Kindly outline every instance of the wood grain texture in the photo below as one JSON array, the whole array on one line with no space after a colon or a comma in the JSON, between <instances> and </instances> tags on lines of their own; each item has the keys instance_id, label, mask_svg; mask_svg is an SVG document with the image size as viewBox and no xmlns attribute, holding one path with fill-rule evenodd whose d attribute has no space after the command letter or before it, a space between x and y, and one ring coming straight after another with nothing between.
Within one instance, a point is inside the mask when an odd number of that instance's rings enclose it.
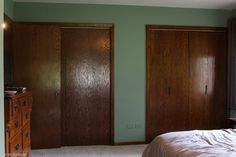
<instances>
[{"instance_id":1,"label":"wood grain texture","mask_svg":"<svg viewBox=\"0 0 236 157\"><path fill-rule=\"evenodd\" d=\"M209 33L208 36L209 43L208 48L208 69L209 77L208 81L209 87L209 94L207 98L208 103L210 103L212 107L212 116L213 114L211 121L211 128L216 129L224 128L227 127L227 33Z\"/></svg>"},{"instance_id":2,"label":"wood grain texture","mask_svg":"<svg viewBox=\"0 0 236 157\"><path fill-rule=\"evenodd\" d=\"M148 60L147 65L148 69L148 81L147 79L148 93L149 93L148 98L149 103L147 107L147 126L148 124L147 133L147 141L149 142L157 135L170 131L185 130L188 124L188 68L188 33L184 32L166 31L150 30L147 37L150 43L147 56Z\"/></svg>"},{"instance_id":3,"label":"wood grain texture","mask_svg":"<svg viewBox=\"0 0 236 157\"><path fill-rule=\"evenodd\" d=\"M7 85L11 85L12 83L12 64L13 46L12 42L13 34L13 24L14 24L12 20L6 15L4 15L4 22L6 26L4 29L4 84Z\"/></svg>"},{"instance_id":4,"label":"wood grain texture","mask_svg":"<svg viewBox=\"0 0 236 157\"><path fill-rule=\"evenodd\" d=\"M62 109L62 145L85 145L110 144L111 140L111 116L111 69L112 65L111 60L111 53L112 49L111 42L111 29L100 29L77 27L79 28L62 28L62 56L63 60L62 65L63 68L62 73L63 100Z\"/></svg>"},{"instance_id":5,"label":"wood grain texture","mask_svg":"<svg viewBox=\"0 0 236 157\"><path fill-rule=\"evenodd\" d=\"M15 24L14 28L13 49L14 56L13 61L13 71L14 85L19 86L25 86L31 90L35 96L33 102L32 121L31 125L32 129L32 148L45 148L56 147L61 146L61 117L60 94L60 64L60 28L56 26L48 25L26 24Z\"/></svg>"},{"instance_id":6,"label":"wood grain texture","mask_svg":"<svg viewBox=\"0 0 236 157\"><path fill-rule=\"evenodd\" d=\"M189 99L190 111L189 111L191 116L189 118L190 129L209 129L210 125L210 122L208 118L210 118L211 112L211 105L207 103L207 96L206 90L209 90L208 79L209 76L208 71L208 33L204 32L190 32L189 35L189 43L190 63L191 61L190 68L190 88Z\"/></svg>"},{"instance_id":7,"label":"wood grain texture","mask_svg":"<svg viewBox=\"0 0 236 157\"><path fill-rule=\"evenodd\" d=\"M190 129L217 129L226 127L227 123L226 87L227 65L227 42L226 33L222 32L190 32L189 35L190 64L190 94L189 98L190 112Z\"/></svg>"}]
</instances>

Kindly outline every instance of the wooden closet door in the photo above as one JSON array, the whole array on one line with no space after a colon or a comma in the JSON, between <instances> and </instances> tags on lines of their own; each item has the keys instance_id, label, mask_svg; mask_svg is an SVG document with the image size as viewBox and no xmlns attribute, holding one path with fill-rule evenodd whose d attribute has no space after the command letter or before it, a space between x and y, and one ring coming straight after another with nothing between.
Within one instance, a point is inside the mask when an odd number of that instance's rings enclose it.
<instances>
[{"instance_id":1,"label":"wooden closet door","mask_svg":"<svg viewBox=\"0 0 236 157\"><path fill-rule=\"evenodd\" d=\"M64 93L62 111L63 115L62 122L63 130L62 134L63 144L67 146L72 145L106 145L111 143L111 129L112 125L111 118L111 78L112 66L111 62L112 58L112 51L111 28L80 27L76 28L62 28L62 45L63 67L63 84L62 84Z\"/></svg>"},{"instance_id":2,"label":"wooden closet door","mask_svg":"<svg viewBox=\"0 0 236 157\"><path fill-rule=\"evenodd\" d=\"M209 32L208 35L208 41L209 39L208 46L208 77L209 75L208 83L209 87L208 92L207 102L212 106L212 111L210 125L211 129L219 129L227 127L227 95L226 97L227 89L227 33L225 32Z\"/></svg>"},{"instance_id":3,"label":"wooden closet door","mask_svg":"<svg viewBox=\"0 0 236 157\"><path fill-rule=\"evenodd\" d=\"M189 71L188 64L189 66L188 45L188 32L175 31L149 30L147 32L147 93L147 128L146 132L147 136L147 142L149 142L157 135L171 131L183 130L188 127L188 81Z\"/></svg>"},{"instance_id":4,"label":"wooden closet door","mask_svg":"<svg viewBox=\"0 0 236 157\"><path fill-rule=\"evenodd\" d=\"M227 110L226 99L226 91L227 53L227 43L226 32L190 32L189 35L190 64L190 95L189 99L190 109L189 115L190 121L190 129L217 129L221 128L226 127Z\"/></svg>"},{"instance_id":5,"label":"wooden closet door","mask_svg":"<svg viewBox=\"0 0 236 157\"><path fill-rule=\"evenodd\" d=\"M208 62L208 33L206 32L189 32L189 43L190 65L190 83L189 104L189 129L209 129L210 121L211 116L210 118L212 108L211 104L207 103L207 90L209 90L208 79L209 79Z\"/></svg>"},{"instance_id":6,"label":"wooden closet door","mask_svg":"<svg viewBox=\"0 0 236 157\"><path fill-rule=\"evenodd\" d=\"M14 86L24 86L33 92L33 99L31 129L32 144L32 148L42 148L59 147L61 144L61 116L60 93L60 28L55 26L48 25L30 24L17 24L14 26L13 47L13 74Z\"/></svg>"}]
</instances>

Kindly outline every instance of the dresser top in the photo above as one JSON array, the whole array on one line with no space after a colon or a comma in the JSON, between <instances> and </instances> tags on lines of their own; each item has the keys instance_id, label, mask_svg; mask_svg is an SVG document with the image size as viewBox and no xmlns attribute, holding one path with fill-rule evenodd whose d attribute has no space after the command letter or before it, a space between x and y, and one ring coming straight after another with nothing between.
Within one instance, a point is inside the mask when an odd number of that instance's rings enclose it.
<instances>
[{"instance_id":1,"label":"dresser top","mask_svg":"<svg viewBox=\"0 0 236 157\"><path fill-rule=\"evenodd\" d=\"M27 96L32 94L32 92L30 91L22 93L18 93L14 95L5 96L4 98L7 99L16 99Z\"/></svg>"}]
</instances>

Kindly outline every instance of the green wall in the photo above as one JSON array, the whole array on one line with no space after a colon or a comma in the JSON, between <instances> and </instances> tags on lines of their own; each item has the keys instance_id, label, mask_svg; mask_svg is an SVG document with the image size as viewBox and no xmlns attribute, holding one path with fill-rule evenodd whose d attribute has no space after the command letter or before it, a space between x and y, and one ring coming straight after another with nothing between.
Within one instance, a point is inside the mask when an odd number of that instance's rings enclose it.
<instances>
[{"instance_id":1,"label":"green wall","mask_svg":"<svg viewBox=\"0 0 236 157\"><path fill-rule=\"evenodd\" d=\"M4 13L11 18L13 18L14 10L14 4L13 0L4 0Z\"/></svg>"},{"instance_id":2,"label":"green wall","mask_svg":"<svg viewBox=\"0 0 236 157\"><path fill-rule=\"evenodd\" d=\"M4 101L3 94L3 30L1 26L0 29L0 156L3 157L5 156L4 139L5 141L4 136L4 104L3 99ZM1 24L3 21L4 5L3 0L0 0L0 18Z\"/></svg>"},{"instance_id":3,"label":"green wall","mask_svg":"<svg viewBox=\"0 0 236 157\"><path fill-rule=\"evenodd\" d=\"M32 21L55 22L70 22L93 23L115 23L115 142L136 141L144 141L145 137L145 63L145 25L148 24L183 25L206 26L226 26L227 20L232 15L231 11L210 10L198 9L181 9L173 8L151 7L114 6L98 5L61 4L22 3L15 3L14 14L14 19L17 21Z\"/></svg>"}]
</instances>

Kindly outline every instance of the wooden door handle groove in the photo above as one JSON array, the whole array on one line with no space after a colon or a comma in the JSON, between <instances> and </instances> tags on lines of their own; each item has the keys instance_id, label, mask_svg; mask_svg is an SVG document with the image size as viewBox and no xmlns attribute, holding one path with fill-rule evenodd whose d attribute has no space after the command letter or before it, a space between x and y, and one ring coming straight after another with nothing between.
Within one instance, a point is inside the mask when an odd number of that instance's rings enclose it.
<instances>
[{"instance_id":1,"label":"wooden door handle groove","mask_svg":"<svg viewBox=\"0 0 236 157\"><path fill-rule=\"evenodd\" d=\"M168 87L168 94L170 97L171 93L171 87Z\"/></svg>"},{"instance_id":2,"label":"wooden door handle groove","mask_svg":"<svg viewBox=\"0 0 236 157\"><path fill-rule=\"evenodd\" d=\"M14 126L15 124L15 128L18 128L19 126L18 120L17 122L15 122Z\"/></svg>"},{"instance_id":3,"label":"wooden door handle groove","mask_svg":"<svg viewBox=\"0 0 236 157\"><path fill-rule=\"evenodd\" d=\"M205 95L207 95L208 90L208 86L206 84L205 86Z\"/></svg>"},{"instance_id":4,"label":"wooden door handle groove","mask_svg":"<svg viewBox=\"0 0 236 157\"><path fill-rule=\"evenodd\" d=\"M54 93L55 97L58 97L60 94L61 93L57 91Z\"/></svg>"}]
</instances>

